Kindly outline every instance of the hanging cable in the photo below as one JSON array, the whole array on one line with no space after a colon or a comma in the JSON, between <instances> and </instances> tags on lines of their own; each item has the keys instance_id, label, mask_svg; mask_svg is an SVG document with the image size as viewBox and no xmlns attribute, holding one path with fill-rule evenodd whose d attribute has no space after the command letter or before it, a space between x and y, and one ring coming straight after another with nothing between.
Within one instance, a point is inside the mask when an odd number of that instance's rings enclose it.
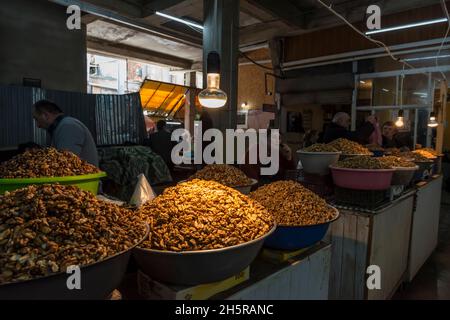
<instances>
[{"instance_id":1,"label":"hanging cable","mask_svg":"<svg viewBox=\"0 0 450 320\"><path fill-rule=\"evenodd\" d=\"M273 69L269 67L263 65L250 58L250 57L243 52L241 51L239 51L239 53L240 55L254 64L264 69L270 70L273 71Z\"/></svg>"},{"instance_id":2,"label":"hanging cable","mask_svg":"<svg viewBox=\"0 0 450 320\"><path fill-rule=\"evenodd\" d=\"M333 9L330 5L325 4L324 2L320 0L315 0L339 18L344 22L356 32L368 40L380 47L384 48L387 53L393 60L401 63L407 66L412 69L416 69L412 65L394 56L388 46L382 42L371 38L366 35L352 24L344 17Z\"/></svg>"}]
</instances>

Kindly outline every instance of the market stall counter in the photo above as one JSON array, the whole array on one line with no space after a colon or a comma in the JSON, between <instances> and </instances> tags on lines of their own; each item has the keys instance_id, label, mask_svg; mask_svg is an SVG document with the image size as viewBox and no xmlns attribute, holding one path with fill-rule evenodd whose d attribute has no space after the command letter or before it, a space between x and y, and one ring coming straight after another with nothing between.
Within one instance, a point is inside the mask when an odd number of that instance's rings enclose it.
<instances>
[{"instance_id":1,"label":"market stall counter","mask_svg":"<svg viewBox=\"0 0 450 320\"><path fill-rule=\"evenodd\" d=\"M408 255L415 190L411 189L396 199L374 209L363 209L355 207L337 206L342 217L332 224L329 233L332 246L329 299L389 299L395 292L401 283L405 280L408 267ZM373 273L376 268L380 271L380 288L368 289L366 282L368 275Z\"/></svg>"},{"instance_id":2,"label":"market stall counter","mask_svg":"<svg viewBox=\"0 0 450 320\"><path fill-rule=\"evenodd\" d=\"M438 240L438 236L441 196L442 185L443 179L442 175L436 175L427 181L416 183L416 193L415 208L412 215L411 238L409 260L408 281L412 281L419 270L437 246Z\"/></svg>"}]
</instances>

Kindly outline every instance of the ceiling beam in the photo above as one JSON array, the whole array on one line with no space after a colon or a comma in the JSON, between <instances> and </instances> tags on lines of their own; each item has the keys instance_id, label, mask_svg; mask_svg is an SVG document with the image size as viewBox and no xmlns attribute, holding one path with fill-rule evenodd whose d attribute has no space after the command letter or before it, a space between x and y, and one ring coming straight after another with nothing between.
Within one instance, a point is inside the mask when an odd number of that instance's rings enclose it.
<instances>
[{"instance_id":1,"label":"ceiling beam","mask_svg":"<svg viewBox=\"0 0 450 320\"><path fill-rule=\"evenodd\" d=\"M187 69L191 69L192 61L163 53L140 48L112 42L92 37L87 37L87 46L88 50L105 54L111 54L122 57L126 57L161 64Z\"/></svg>"},{"instance_id":2,"label":"ceiling beam","mask_svg":"<svg viewBox=\"0 0 450 320\"><path fill-rule=\"evenodd\" d=\"M141 32L149 34L180 43L199 48L202 46L202 39L199 37L194 37L174 32L143 22L119 14L109 9L79 0L48 0L51 2L65 6L74 5L78 5L83 12L92 14L101 17L109 22ZM101 2L98 0L89 0L93 2Z\"/></svg>"},{"instance_id":3,"label":"ceiling beam","mask_svg":"<svg viewBox=\"0 0 450 320\"><path fill-rule=\"evenodd\" d=\"M247 0L252 4L264 10L268 11L277 17L278 17L290 25L298 27L304 30L305 22L303 14L307 9L299 7L292 3L288 1L283 1L281 4L279 1L269 0Z\"/></svg>"},{"instance_id":4,"label":"ceiling beam","mask_svg":"<svg viewBox=\"0 0 450 320\"><path fill-rule=\"evenodd\" d=\"M82 23L87 25L88 24L96 21L101 19L100 17L92 14L86 13L84 14L82 14L81 19Z\"/></svg>"},{"instance_id":5,"label":"ceiling beam","mask_svg":"<svg viewBox=\"0 0 450 320\"><path fill-rule=\"evenodd\" d=\"M147 17L152 15L157 11L162 11L169 8L174 6L184 1L185 0L152 0L150 1L149 1L144 5L142 15L143 17Z\"/></svg>"},{"instance_id":6,"label":"ceiling beam","mask_svg":"<svg viewBox=\"0 0 450 320\"><path fill-rule=\"evenodd\" d=\"M107 9L118 14L134 18L140 18L142 15L142 9L139 5L124 1L120 0L83 0L83 2L92 4L93 5ZM74 1L66 1L70 4Z\"/></svg>"}]
</instances>

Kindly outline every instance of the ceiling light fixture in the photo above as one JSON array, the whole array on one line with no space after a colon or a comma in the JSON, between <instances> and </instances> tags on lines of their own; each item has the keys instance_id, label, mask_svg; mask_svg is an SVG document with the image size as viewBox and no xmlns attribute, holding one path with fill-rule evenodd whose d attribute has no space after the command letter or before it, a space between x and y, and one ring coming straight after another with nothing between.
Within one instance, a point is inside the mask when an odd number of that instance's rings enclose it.
<instances>
[{"instance_id":1,"label":"ceiling light fixture","mask_svg":"<svg viewBox=\"0 0 450 320\"><path fill-rule=\"evenodd\" d=\"M220 57L218 53L213 51L208 54L207 61L207 88L201 91L198 96L201 105L206 108L218 108L222 107L226 104L227 100L227 96L225 92L220 89Z\"/></svg>"},{"instance_id":2,"label":"ceiling light fixture","mask_svg":"<svg viewBox=\"0 0 450 320\"><path fill-rule=\"evenodd\" d=\"M446 18L441 18L437 19L413 23L399 26L391 27L383 29L373 30L365 32L366 35L376 34L381 33L399 30L407 29L422 26L434 24L447 22L449 20Z\"/></svg>"},{"instance_id":3,"label":"ceiling light fixture","mask_svg":"<svg viewBox=\"0 0 450 320\"><path fill-rule=\"evenodd\" d=\"M155 11L155 14L162 17L179 22L190 26L198 28L202 30L205 28L201 25L193 22L178 18L174 16L169 15L158 11Z\"/></svg>"},{"instance_id":4,"label":"ceiling light fixture","mask_svg":"<svg viewBox=\"0 0 450 320\"><path fill-rule=\"evenodd\" d=\"M432 112L431 111L429 120L428 125L428 127L434 128L438 126L438 122L436 121L436 117L434 112Z\"/></svg>"},{"instance_id":5,"label":"ceiling light fixture","mask_svg":"<svg viewBox=\"0 0 450 320\"><path fill-rule=\"evenodd\" d=\"M437 56L429 56L423 57L411 58L403 59L403 61L408 62L415 61L430 60L435 59L450 58L450 55L441 55Z\"/></svg>"},{"instance_id":6,"label":"ceiling light fixture","mask_svg":"<svg viewBox=\"0 0 450 320\"><path fill-rule=\"evenodd\" d=\"M398 113L397 121L395 123L396 126L399 127L403 127L404 125L404 117L403 110L399 110Z\"/></svg>"}]
</instances>

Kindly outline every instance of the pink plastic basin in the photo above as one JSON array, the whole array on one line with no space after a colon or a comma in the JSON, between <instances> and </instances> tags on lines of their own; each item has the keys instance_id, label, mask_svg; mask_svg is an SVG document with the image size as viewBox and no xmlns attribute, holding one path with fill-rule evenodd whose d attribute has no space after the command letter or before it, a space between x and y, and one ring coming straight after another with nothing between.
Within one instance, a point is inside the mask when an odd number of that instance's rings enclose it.
<instances>
[{"instance_id":1,"label":"pink plastic basin","mask_svg":"<svg viewBox=\"0 0 450 320\"><path fill-rule=\"evenodd\" d=\"M393 174L396 169L359 169L337 168L333 166L330 166L331 171L334 183L338 187L357 190L382 190L389 189L391 182Z\"/></svg>"}]
</instances>

